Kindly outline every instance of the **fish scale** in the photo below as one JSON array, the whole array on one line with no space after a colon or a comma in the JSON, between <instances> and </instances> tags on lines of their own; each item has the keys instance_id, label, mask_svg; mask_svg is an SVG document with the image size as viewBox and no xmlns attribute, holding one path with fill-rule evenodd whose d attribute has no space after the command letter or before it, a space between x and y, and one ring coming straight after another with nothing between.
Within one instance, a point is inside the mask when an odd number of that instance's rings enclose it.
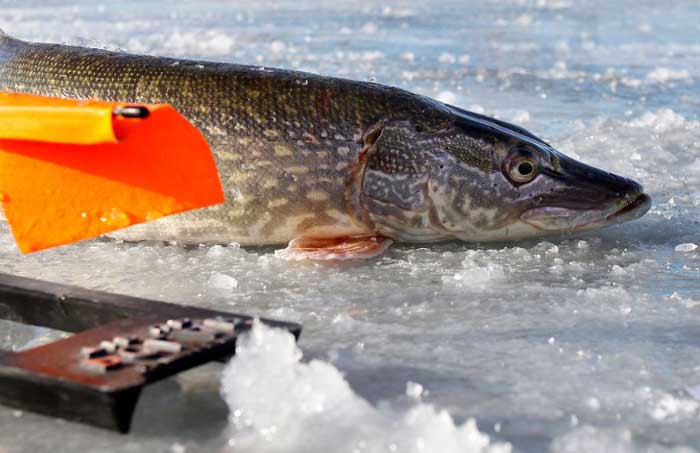
<instances>
[{"instance_id":1,"label":"fish scale","mask_svg":"<svg viewBox=\"0 0 700 453\"><path fill-rule=\"evenodd\" d=\"M80 99L95 98L111 101L171 104L204 133L214 153L226 195L225 204L181 214L130 228L118 236L127 239L151 239L190 242L237 242L243 245L290 243L279 255L285 258L327 260L365 258L381 254L393 240L421 243L457 239L471 242L513 240L580 231L607 226L637 218L648 210L652 202L639 183L573 160L522 128L395 88L376 84L270 68L136 55L53 44L28 43L0 36L0 89Z\"/></svg>"},{"instance_id":2,"label":"fish scale","mask_svg":"<svg viewBox=\"0 0 700 453\"><path fill-rule=\"evenodd\" d=\"M356 140L365 130L382 119L415 116L431 108L425 98L401 90L372 83L340 79L292 71L241 65L135 55L55 44L26 43L4 35L0 40L0 89L4 90L79 99L94 98L111 101L154 103L170 103L203 132L214 153L228 200L224 205L181 214L127 229L119 235L127 239L150 239L201 242L237 242L244 245L285 243L295 237L306 234L329 236L366 233L368 228L353 221L346 211L343 194L350 167L361 147Z\"/></svg>"}]
</instances>

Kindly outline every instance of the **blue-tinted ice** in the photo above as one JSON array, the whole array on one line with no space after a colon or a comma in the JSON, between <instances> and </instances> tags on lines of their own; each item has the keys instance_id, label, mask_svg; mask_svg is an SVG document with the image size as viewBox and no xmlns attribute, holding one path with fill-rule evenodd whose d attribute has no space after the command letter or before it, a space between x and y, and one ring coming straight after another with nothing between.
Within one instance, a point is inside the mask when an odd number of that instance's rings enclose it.
<instances>
[{"instance_id":1,"label":"blue-tinted ice","mask_svg":"<svg viewBox=\"0 0 700 453\"><path fill-rule=\"evenodd\" d=\"M431 246L398 246L376 261L343 268L282 262L267 248L193 247L145 243L137 245L98 240L26 257L18 255L6 227L0 233L0 265L3 271L112 291L303 321L303 362L285 339L263 331L227 372L224 385L233 413L221 396L221 366L209 366L148 390L138 411L133 434L127 437L0 407L0 451L198 451L231 448L237 451L394 451L470 451L505 448L506 441L518 452L689 451L700 449L700 252L700 147L700 6L693 2L529 0L464 2L350 1L217 2L77 2L29 1L1 3L0 27L21 38L117 48L137 52L285 67L393 84L525 126L574 157L642 182L656 203L642 220L578 237L484 247L454 243ZM3 323L0 348L22 347L45 332ZM259 384L259 400L242 391L251 381ZM306 393L312 406L301 407L294 395ZM234 370L247 364L256 367L242 374ZM265 379L272 373L282 373L284 379Z\"/></svg>"}]
</instances>

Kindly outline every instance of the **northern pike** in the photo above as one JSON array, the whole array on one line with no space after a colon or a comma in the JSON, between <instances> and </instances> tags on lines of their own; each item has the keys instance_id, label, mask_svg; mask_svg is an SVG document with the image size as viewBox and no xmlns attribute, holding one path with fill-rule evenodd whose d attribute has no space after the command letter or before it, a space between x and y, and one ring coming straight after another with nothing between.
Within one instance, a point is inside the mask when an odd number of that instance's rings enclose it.
<instances>
[{"instance_id":1,"label":"northern pike","mask_svg":"<svg viewBox=\"0 0 700 453\"><path fill-rule=\"evenodd\" d=\"M420 243L457 239L471 242L516 240L608 226L643 216L652 202L637 182L576 161L521 127L390 86L265 67L138 55L65 45L23 42L1 33L0 40L0 90L69 98L144 103L170 103L203 133L213 151L226 195L225 204L161 219L125 230L125 239L150 239L189 242L236 242L242 245L289 244L280 254L288 259L345 259L378 255L393 241Z\"/></svg>"}]
</instances>

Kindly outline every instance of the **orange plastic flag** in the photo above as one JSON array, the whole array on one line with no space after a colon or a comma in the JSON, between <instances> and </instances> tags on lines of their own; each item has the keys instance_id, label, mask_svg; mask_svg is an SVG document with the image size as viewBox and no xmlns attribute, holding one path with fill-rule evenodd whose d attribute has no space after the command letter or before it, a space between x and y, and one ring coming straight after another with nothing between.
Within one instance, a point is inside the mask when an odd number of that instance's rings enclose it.
<instances>
[{"instance_id":1,"label":"orange plastic flag","mask_svg":"<svg viewBox=\"0 0 700 453\"><path fill-rule=\"evenodd\" d=\"M11 93L0 93L0 199L18 246L25 253L95 237L114 230L180 212L224 202L224 195L211 151L201 133L172 107L164 104L147 104L141 105L96 101L79 101Z\"/></svg>"}]
</instances>

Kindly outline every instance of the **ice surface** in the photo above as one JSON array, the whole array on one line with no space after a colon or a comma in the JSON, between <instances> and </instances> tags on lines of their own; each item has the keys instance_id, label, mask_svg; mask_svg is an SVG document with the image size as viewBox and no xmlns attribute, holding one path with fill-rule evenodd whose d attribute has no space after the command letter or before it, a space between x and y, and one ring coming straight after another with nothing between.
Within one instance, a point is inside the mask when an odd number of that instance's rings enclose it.
<instances>
[{"instance_id":1,"label":"ice surface","mask_svg":"<svg viewBox=\"0 0 700 453\"><path fill-rule=\"evenodd\" d=\"M389 404L381 404L376 408L354 393L340 371L328 362L316 360L305 363L300 362L302 355L291 333L269 328L257 322L251 332L242 337L237 346L237 355L223 373L223 394L231 409L234 433L228 443L232 451L240 452L264 450L271 451L321 453L330 451L341 452L378 452L393 451L410 452L433 451L445 453L508 453L512 450L508 444L490 445L489 438L479 432L473 419L469 419L460 426L456 426L451 416L445 410L438 410L429 404L404 402L400 409ZM413 399L419 399L422 389L418 383L409 383L407 392Z\"/></svg>"},{"instance_id":2,"label":"ice surface","mask_svg":"<svg viewBox=\"0 0 700 453\"><path fill-rule=\"evenodd\" d=\"M219 272L215 272L208 278L208 287L224 292L230 292L238 286L238 281L233 277Z\"/></svg>"},{"instance_id":3,"label":"ice surface","mask_svg":"<svg viewBox=\"0 0 700 453\"><path fill-rule=\"evenodd\" d=\"M677 252L691 252L697 249L698 245L694 243L684 243L677 245L674 250Z\"/></svg>"},{"instance_id":4,"label":"ice surface","mask_svg":"<svg viewBox=\"0 0 700 453\"><path fill-rule=\"evenodd\" d=\"M239 447L258 452L275 442L254 430L240 430L228 419L240 408L263 427L271 420L285 422L277 428L289 450L327 444L321 426L335 434L348 425L325 418L316 426L314 415L291 403L279 414L273 400L295 400L259 368L268 357L288 360L262 369L287 373L285 383L303 387L310 403L323 398L354 423L337 441L390 439L399 432L406 441L443 433L446 440L484 439L466 422L472 418L491 444L510 443L514 452L687 452L700 450L700 253L687 244L700 244L700 45L697 40L700 9L696 2L524 0L496 2L321 1L239 2L109 2L33 0L1 3L0 27L21 38L97 45L113 49L285 67L392 84L523 125L570 155L643 182L655 203L644 219L606 230L578 236L512 244L473 245L450 243L425 246L397 245L379 259L356 266L332 267L285 262L275 257L273 248L191 247L157 243L134 244L97 240L25 257L18 254L6 227L0 225L0 266L6 272L135 295L301 321L305 329L299 344L305 355L300 362L288 342L238 359L233 364L244 376L228 376L225 382L241 384L246 375L266 385L237 399L232 413L220 395L221 366L212 365L146 390L131 435L127 437L0 407L0 451L222 451L233 438ZM6 349L25 347L55 333L0 323L0 344ZM410 432L400 423L413 413L422 423Z\"/></svg>"}]
</instances>

